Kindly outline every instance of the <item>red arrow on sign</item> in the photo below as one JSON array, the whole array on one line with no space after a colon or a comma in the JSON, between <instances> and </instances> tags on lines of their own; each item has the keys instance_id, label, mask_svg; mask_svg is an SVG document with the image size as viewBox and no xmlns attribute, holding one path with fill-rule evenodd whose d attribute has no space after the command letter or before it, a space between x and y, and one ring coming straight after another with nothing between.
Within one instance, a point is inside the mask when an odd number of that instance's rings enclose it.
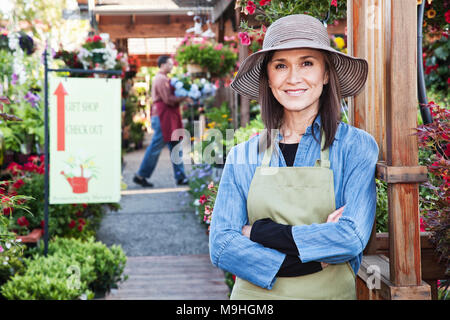
<instances>
[{"instance_id":1,"label":"red arrow on sign","mask_svg":"<svg viewBox=\"0 0 450 320\"><path fill-rule=\"evenodd\" d=\"M68 94L62 84L61 81L54 93L57 97L57 151L65 151L65 95L69 95Z\"/></svg>"}]
</instances>

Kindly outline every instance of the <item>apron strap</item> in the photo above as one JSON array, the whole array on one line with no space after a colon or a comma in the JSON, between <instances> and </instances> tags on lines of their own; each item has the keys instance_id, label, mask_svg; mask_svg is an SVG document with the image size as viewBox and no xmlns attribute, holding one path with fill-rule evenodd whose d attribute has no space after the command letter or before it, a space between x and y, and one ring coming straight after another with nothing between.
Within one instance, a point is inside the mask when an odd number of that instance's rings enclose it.
<instances>
[{"instance_id":1,"label":"apron strap","mask_svg":"<svg viewBox=\"0 0 450 320\"><path fill-rule=\"evenodd\" d=\"M317 159L314 166L315 167L330 168L329 153L329 148L326 148L328 149L322 151L323 148L325 143L325 134L323 130L322 131L321 144L320 153L321 159ZM269 167L273 151L273 147L275 142L273 141L269 147L265 151L261 165L261 167Z\"/></svg>"},{"instance_id":2,"label":"apron strap","mask_svg":"<svg viewBox=\"0 0 450 320\"><path fill-rule=\"evenodd\" d=\"M274 141L272 141L270 145L266 150L264 154L263 161L262 159L261 167L269 167L270 165L271 157L272 157Z\"/></svg>"},{"instance_id":3,"label":"apron strap","mask_svg":"<svg viewBox=\"0 0 450 320\"><path fill-rule=\"evenodd\" d=\"M329 153L329 148L326 148L328 149L322 151L323 148L325 143L325 134L323 130L322 129L321 142L320 155L321 159L317 159L314 166L316 167L329 168L330 168Z\"/></svg>"}]
</instances>

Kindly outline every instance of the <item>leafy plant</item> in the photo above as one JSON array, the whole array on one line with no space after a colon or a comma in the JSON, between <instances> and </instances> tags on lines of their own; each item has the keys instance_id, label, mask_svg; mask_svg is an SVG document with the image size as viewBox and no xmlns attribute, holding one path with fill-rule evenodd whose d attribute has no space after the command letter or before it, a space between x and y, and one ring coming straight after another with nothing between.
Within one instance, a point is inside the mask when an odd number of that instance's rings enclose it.
<instances>
[{"instance_id":1,"label":"leafy plant","mask_svg":"<svg viewBox=\"0 0 450 320\"><path fill-rule=\"evenodd\" d=\"M436 251L439 256L439 260L446 266L446 273L450 276L450 178L450 110L441 107L432 103L427 105L434 119L432 123L424 125L420 125L417 129L417 134L420 146L428 151L429 157L423 160L423 164L428 166L428 182L421 185L427 192L427 196L421 198L422 205L421 211L426 229L431 232L431 241L436 247Z\"/></svg>"},{"instance_id":2,"label":"leafy plant","mask_svg":"<svg viewBox=\"0 0 450 320\"><path fill-rule=\"evenodd\" d=\"M347 13L346 6L346 1L340 0L318 0L314 1L302 0L264 0L260 1L238 0L235 7L241 8L241 12L247 15L254 15L255 19L260 23L267 26L282 17L294 14L307 14L322 20L327 20L328 24L332 24L335 20L345 18ZM245 20L241 20L240 28L243 32L239 34L240 39L242 44L249 45L252 43L251 35L258 41L266 31L264 30L257 31Z\"/></svg>"},{"instance_id":3,"label":"leafy plant","mask_svg":"<svg viewBox=\"0 0 450 320\"><path fill-rule=\"evenodd\" d=\"M120 247L114 246L109 249L102 243L94 241L94 238L89 238L86 242L77 239L55 238L49 245L48 257L42 255L43 247L30 250L32 257L24 260L28 268L22 276L18 274L13 277L1 288L1 292L7 299L30 300L46 300L55 299L59 300L78 299L92 299L95 293L102 294L117 286L117 282L127 280L123 273L126 261L126 256Z\"/></svg>"},{"instance_id":4,"label":"leafy plant","mask_svg":"<svg viewBox=\"0 0 450 320\"><path fill-rule=\"evenodd\" d=\"M185 66L189 64L197 64L206 69L210 73L212 77L223 77L228 75L235 68L237 60L237 49L218 43L208 41L204 39L199 42L191 37L186 37L182 43L177 49L175 59L179 64Z\"/></svg>"},{"instance_id":5,"label":"leafy plant","mask_svg":"<svg viewBox=\"0 0 450 320\"><path fill-rule=\"evenodd\" d=\"M450 55L450 44L447 33L442 33L439 39L431 43L427 43L424 47L423 51L424 59L425 79L427 88L431 90L439 91L447 94L444 96L447 101L449 100L448 88L450 83L450 70L448 64L448 59Z\"/></svg>"}]
</instances>

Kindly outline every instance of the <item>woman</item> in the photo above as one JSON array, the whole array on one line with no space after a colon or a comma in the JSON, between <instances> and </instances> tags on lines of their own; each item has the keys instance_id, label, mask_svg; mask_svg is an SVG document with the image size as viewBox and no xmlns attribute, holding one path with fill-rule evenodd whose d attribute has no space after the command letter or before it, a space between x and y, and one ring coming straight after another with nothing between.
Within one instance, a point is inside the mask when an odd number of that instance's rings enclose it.
<instances>
[{"instance_id":1,"label":"woman","mask_svg":"<svg viewBox=\"0 0 450 320\"><path fill-rule=\"evenodd\" d=\"M363 250L369 240L376 209L375 167L378 157L378 147L373 137L362 130L340 122L340 99L359 93L367 79L368 65L366 61L343 54L330 47L328 33L320 21L307 15L291 15L277 20L267 30L262 50L250 56L244 61L230 86L240 94L259 101L266 132L232 148L227 158L220 184L212 218L210 238L210 253L213 264L236 275L237 279L231 295L231 299L355 299L355 276L360 266Z\"/></svg>"}]
</instances>

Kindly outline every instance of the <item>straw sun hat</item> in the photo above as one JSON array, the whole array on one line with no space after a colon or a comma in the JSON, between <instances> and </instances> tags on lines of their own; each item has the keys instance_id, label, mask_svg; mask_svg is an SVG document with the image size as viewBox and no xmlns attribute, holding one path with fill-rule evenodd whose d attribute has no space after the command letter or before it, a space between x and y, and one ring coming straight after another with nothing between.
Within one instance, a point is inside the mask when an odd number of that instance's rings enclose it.
<instances>
[{"instance_id":1,"label":"straw sun hat","mask_svg":"<svg viewBox=\"0 0 450 320\"><path fill-rule=\"evenodd\" d=\"M329 36L325 27L318 19L308 15L298 14L284 17L277 20L267 29L262 49L246 58L241 65L237 74L230 86L240 94L252 99L258 100L259 94L259 87L261 67L264 55L262 53L274 50L278 50L300 48L307 48L324 50L331 53L331 61L334 65L337 72L342 98L355 95L360 92L364 85L367 78L368 70L368 64L366 60L353 57L340 52L331 47Z\"/></svg>"}]
</instances>

